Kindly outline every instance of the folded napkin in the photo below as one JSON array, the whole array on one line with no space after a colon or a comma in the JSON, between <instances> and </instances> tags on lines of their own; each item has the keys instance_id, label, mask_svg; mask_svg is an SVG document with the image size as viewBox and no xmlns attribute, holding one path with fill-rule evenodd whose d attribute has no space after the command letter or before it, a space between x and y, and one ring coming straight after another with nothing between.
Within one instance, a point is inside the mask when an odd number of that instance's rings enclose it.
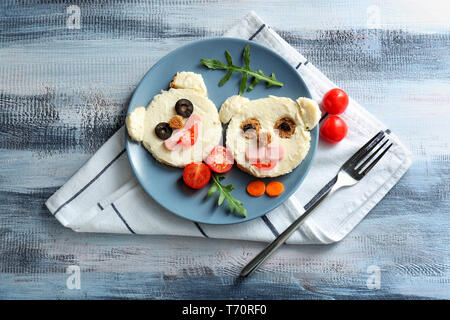
<instances>
[{"instance_id":1,"label":"folded napkin","mask_svg":"<svg viewBox=\"0 0 450 320\"><path fill-rule=\"evenodd\" d=\"M61 224L78 232L124 233L140 234L190 236L262 241L271 241L305 211L304 207L325 184L333 178L342 164L369 139L380 130L386 130L394 144L386 155L362 181L350 188L341 189L323 202L287 242L294 244L324 244L338 241L348 234L387 193L407 170L411 163L411 154L389 129L351 98L350 103L346 111L342 116L349 128L348 136L336 146L320 142L310 172L298 190L284 204L260 218L238 224L221 226L195 223L172 214L156 203L141 187L137 181L130 166L125 149L125 137L124 126L114 134L72 178L47 200L46 204L49 210ZM251 12L223 36L247 39L257 42L275 50L296 68L306 83L314 100L320 101L322 96L330 89L336 87L333 83L259 18L255 13Z\"/></svg>"}]
</instances>

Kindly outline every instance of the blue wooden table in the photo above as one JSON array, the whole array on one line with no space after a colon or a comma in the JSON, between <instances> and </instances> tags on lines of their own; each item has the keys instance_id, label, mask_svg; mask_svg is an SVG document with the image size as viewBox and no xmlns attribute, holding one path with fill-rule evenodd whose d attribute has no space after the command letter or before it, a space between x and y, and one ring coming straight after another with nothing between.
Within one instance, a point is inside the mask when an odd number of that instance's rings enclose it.
<instances>
[{"instance_id":1,"label":"blue wooden table","mask_svg":"<svg viewBox=\"0 0 450 320\"><path fill-rule=\"evenodd\" d=\"M128 0L116 1L23 1L3 0L0 8L0 299L134 298L171 299L189 298L256 299L311 299L450 298L450 27L447 1L378 1L322 0L244 1L174 0L169 2ZM156 61L170 51L193 40L220 35L249 11L253 10L335 82L380 119L401 138L414 155L412 168L350 235L340 242L329 246L285 246L252 277L243 282L236 281L237 272L265 245L260 243L190 238L93 234L79 234L61 226L44 207L45 200L64 183L123 124L128 101L139 80ZM80 270L80 283L75 277Z\"/></svg>"}]
</instances>

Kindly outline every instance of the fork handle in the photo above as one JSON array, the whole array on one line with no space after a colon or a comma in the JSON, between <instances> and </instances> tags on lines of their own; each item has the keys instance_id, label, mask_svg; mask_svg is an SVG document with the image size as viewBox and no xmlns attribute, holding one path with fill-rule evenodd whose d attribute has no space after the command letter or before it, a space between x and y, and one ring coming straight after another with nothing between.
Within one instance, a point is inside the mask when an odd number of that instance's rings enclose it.
<instances>
[{"instance_id":1,"label":"fork handle","mask_svg":"<svg viewBox=\"0 0 450 320\"><path fill-rule=\"evenodd\" d=\"M306 211L298 218L282 233L271 243L264 249L243 268L240 274L241 277L246 277L250 275L276 251L302 224L309 215L321 202L327 196L339 188L336 184L337 180L337 175L315 195L305 206ZM338 188L333 188L336 186Z\"/></svg>"}]
</instances>

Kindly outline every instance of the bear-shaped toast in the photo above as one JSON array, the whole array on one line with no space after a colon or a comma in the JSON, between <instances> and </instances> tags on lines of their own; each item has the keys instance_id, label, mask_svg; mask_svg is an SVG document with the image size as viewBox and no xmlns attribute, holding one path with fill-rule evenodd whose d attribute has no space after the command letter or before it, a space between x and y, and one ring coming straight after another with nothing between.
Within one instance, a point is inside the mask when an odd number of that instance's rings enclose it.
<instances>
[{"instance_id":1,"label":"bear-shaped toast","mask_svg":"<svg viewBox=\"0 0 450 320\"><path fill-rule=\"evenodd\" d=\"M126 117L126 123L128 134L134 141L141 142L146 149L161 163L176 167L184 167L190 163L203 161L215 146L219 144L222 138L222 126L219 119L218 111L215 105L207 96L207 90L201 75L191 72L179 72L171 82L169 90L162 90L160 94L155 95L153 99L147 107L137 107Z\"/></svg>"},{"instance_id":2,"label":"bear-shaped toast","mask_svg":"<svg viewBox=\"0 0 450 320\"><path fill-rule=\"evenodd\" d=\"M219 114L222 122L229 122L226 133L226 146L232 153L237 164L240 169L256 177L275 177L289 173L299 165L307 154L310 147L310 130L314 128L320 120L321 114L318 104L313 100L301 97L295 101L289 98L272 96L254 100L250 100L238 96L234 96L227 99L222 106Z\"/></svg>"}]
</instances>

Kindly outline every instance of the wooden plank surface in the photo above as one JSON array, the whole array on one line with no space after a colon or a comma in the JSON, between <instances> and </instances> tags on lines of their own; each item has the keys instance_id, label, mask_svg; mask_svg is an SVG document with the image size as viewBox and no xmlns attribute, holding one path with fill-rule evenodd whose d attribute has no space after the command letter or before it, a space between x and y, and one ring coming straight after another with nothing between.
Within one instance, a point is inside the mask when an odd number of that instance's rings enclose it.
<instances>
[{"instance_id":1,"label":"wooden plank surface","mask_svg":"<svg viewBox=\"0 0 450 320\"><path fill-rule=\"evenodd\" d=\"M447 130L450 119L450 27L447 2L389 1L240 1L173 0L169 1L76 1L80 11L80 29L69 29L67 23L71 1L19 1L5 0L0 6L0 298L44 298L57 299L80 298L143 298L157 299L202 298L244 299L255 298L279 299L402 298L450 298L450 135ZM128 101L137 83L150 66L171 50L196 39L220 35L250 10L254 10L269 24L335 82L391 128L413 152L414 162L410 170L352 233L341 242L330 246L285 246L251 278L241 282L236 279L237 272L265 245L260 243L190 238L86 234L78 234L61 226L44 207L45 200L75 172L123 123ZM68 290L66 270L71 264L81 268L81 289ZM372 273L371 268L380 268L380 288L370 289L367 282Z\"/></svg>"}]
</instances>

